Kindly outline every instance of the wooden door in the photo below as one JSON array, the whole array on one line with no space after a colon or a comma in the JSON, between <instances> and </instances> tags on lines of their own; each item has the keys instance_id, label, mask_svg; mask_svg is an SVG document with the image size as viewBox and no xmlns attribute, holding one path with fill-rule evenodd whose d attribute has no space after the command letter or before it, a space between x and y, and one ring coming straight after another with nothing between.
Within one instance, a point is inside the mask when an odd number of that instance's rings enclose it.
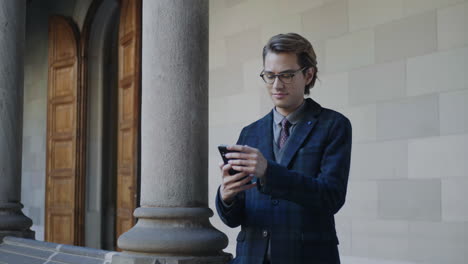
<instances>
[{"instance_id":1,"label":"wooden door","mask_svg":"<svg viewBox=\"0 0 468 264\"><path fill-rule=\"evenodd\" d=\"M121 0L121 12L120 16L118 52L119 59L118 80L118 138L117 183L117 193L116 240L123 233L130 229L135 223L135 219L132 214L137 205L137 196L138 194L137 183L139 167L139 146L140 108L140 99L141 37L141 0Z\"/></svg>"},{"instance_id":2,"label":"wooden door","mask_svg":"<svg viewBox=\"0 0 468 264\"><path fill-rule=\"evenodd\" d=\"M47 137L46 176L46 207L45 240L51 242L78 245L82 245L84 234L83 230L84 202L84 176L82 172L83 160L82 143L83 127L81 123L82 118L80 113L82 109L82 104L80 96L79 81L78 31L75 25L70 21L60 16L52 16L49 21L49 49L48 60Z\"/></svg>"}]
</instances>

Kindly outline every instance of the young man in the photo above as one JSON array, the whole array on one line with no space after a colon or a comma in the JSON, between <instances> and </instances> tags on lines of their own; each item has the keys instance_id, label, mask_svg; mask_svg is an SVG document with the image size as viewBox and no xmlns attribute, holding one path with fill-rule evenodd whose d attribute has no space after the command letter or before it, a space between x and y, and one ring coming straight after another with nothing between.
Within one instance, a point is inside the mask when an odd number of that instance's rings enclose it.
<instances>
[{"instance_id":1,"label":"young man","mask_svg":"<svg viewBox=\"0 0 468 264\"><path fill-rule=\"evenodd\" d=\"M269 114L243 129L236 145L227 148L235 152L227 154L230 164L220 166L222 173L222 182L216 198L216 205L219 216L225 224L231 227L241 226L241 230L237 238L236 258L231 263L271 263L275 264L288 263L340 263L337 245L334 216L343 205L345 200L350 163L351 147L351 125L348 119L340 113L322 107L311 99L304 99L314 84L317 77L317 63L315 53L309 41L295 33L276 35L270 39L263 49L263 59L264 69L260 75L265 82L267 90L275 106ZM231 168L239 172L229 176Z\"/></svg>"}]
</instances>

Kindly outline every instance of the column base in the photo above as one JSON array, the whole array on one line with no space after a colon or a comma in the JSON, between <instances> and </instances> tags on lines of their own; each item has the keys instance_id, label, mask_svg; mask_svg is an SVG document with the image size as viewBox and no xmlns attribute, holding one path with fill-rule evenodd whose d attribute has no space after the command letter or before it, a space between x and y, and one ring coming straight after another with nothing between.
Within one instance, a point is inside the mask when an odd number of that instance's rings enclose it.
<instances>
[{"instance_id":1,"label":"column base","mask_svg":"<svg viewBox=\"0 0 468 264\"><path fill-rule=\"evenodd\" d=\"M112 264L226 264L232 259L232 255L227 253L222 253L224 254L219 256L205 257L167 257L154 255L150 255L146 256L124 253L120 253L112 256Z\"/></svg>"},{"instance_id":2,"label":"column base","mask_svg":"<svg viewBox=\"0 0 468 264\"><path fill-rule=\"evenodd\" d=\"M226 263L232 256L221 251L228 245L227 236L212 226L208 220L214 213L208 208L185 208L177 207L173 208L151 207L140 207L135 210L134 216L138 218L137 224L128 231L120 236L118 240L118 247L124 250L124 253L133 254L145 254L154 258L161 259L166 259L167 261L161 263L178 263L179 259L183 263L200 263L197 259L204 259L205 263ZM141 263L139 262L117 262L120 263ZM212 258L214 262L205 262Z\"/></svg>"},{"instance_id":3,"label":"column base","mask_svg":"<svg viewBox=\"0 0 468 264\"><path fill-rule=\"evenodd\" d=\"M35 237L35 232L29 229L32 225L32 220L23 214L21 210L24 206L20 203L16 203L2 202L0 205L0 242L4 240L2 239L7 236L11 236L18 237L34 239Z\"/></svg>"},{"instance_id":4,"label":"column base","mask_svg":"<svg viewBox=\"0 0 468 264\"><path fill-rule=\"evenodd\" d=\"M20 231L0 231L0 243L2 243L4 238L9 236L14 237L24 238L31 239L35 239L35 232L29 229L28 230Z\"/></svg>"}]
</instances>

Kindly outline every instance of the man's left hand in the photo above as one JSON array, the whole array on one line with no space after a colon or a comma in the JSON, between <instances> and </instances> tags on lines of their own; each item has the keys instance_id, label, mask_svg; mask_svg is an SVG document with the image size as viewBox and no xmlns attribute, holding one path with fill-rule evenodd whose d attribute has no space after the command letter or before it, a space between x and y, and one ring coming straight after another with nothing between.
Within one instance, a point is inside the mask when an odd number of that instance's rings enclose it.
<instances>
[{"instance_id":1,"label":"man's left hand","mask_svg":"<svg viewBox=\"0 0 468 264\"><path fill-rule=\"evenodd\" d=\"M228 150L235 151L239 152L231 152L225 155L229 160L229 164L231 164L233 169L238 171L245 172L252 174L261 179L265 176L265 174L267 167L267 161L259 150L255 148L250 147L246 145L234 145L226 147Z\"/></svg>"}]
</instances>

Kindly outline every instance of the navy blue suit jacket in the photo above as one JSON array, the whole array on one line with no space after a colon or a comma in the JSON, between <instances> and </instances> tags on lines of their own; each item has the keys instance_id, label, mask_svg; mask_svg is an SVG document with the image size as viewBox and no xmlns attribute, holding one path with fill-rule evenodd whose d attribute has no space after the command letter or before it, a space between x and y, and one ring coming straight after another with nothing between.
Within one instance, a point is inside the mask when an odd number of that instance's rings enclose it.
<instances>
[{"instance_id":1,"label":"navy blue suit jacket","mask_svg":"<svg viewBox=\"0 0 468 264\"><path fill-rule=\"evenodd\" d=\"M224 223L231 227L242 226L237 238L236 258L231 263L262 263L269 238L271 241L271 263L340 263L337 248L338 240L336 234L334 216L343 205L345 201L350 164L351 146L351 125L348 119L340 113L322 107L311 99L306 99L305 115L297 125L286 146L281 163L275 162L273 150L273 111L261 119L244 128L241 133L237 144L250 146L259 149L268 162L265 184L238 194L230 207L224 207L218 192L216 203L217 212Z\"/></svg>"}]
</instances>

